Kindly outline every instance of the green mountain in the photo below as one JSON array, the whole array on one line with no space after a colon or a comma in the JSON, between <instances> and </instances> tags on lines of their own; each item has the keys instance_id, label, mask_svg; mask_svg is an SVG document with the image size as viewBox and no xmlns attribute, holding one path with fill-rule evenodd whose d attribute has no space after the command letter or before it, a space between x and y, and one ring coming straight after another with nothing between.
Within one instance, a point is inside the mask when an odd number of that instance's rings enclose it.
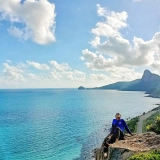
<instances>
[{"instance_id":1,"label":"green mountain","mask_svg":"<svg viewBox=\"0 0 160 160\"><path fill-rule=\"evenodd\" d=\"M143 75L141 79L137 79L132 81L124 82L118 82L111 84L100 87L90 88L79 87L78 89L104 89L113 90L130 91L146 91L147 94L150 94L150 96L155 97L160 97L160 76L156 74L151 73L149 70L145 70Z\"/></svg>"},{"instance_id":2,"label":"green mountain","mask_svg":"<svg viewBox=\"0 0 160 160\"><path fill-rule=\"evenodd\" d=\"M140 80L138 79L137 79L129 82L118 82L111 84L100 87L92 88L95 89L103 89L118 90L135 90L135 87L131 87L138 84Z\"/></svg>"}]
</instances>

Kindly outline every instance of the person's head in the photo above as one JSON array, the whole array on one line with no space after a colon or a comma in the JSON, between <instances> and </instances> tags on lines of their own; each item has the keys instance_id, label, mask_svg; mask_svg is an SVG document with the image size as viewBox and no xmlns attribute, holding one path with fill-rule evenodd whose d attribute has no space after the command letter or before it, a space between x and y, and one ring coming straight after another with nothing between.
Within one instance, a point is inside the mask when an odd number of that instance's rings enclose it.
<instances>
[{"instance_id":1,"label":"person's head","mask_svg":"<svg viewBox=\"0 0 160 160\"><path fill-rule=\"evenodd\" d=\"M118 121L121 117L121 114L120 113L116 113L115 117Z\"/></svg>"}]
</instances>

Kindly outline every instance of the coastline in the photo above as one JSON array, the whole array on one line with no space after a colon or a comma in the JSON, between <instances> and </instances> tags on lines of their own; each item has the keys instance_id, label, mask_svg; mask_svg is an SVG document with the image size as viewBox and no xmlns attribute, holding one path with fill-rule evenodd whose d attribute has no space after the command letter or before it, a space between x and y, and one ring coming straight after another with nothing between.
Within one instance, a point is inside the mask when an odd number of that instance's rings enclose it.
<instances>
[{"instance_id":1,"label":"coastline","mask_svg":"<svg viewBox=\"0 0 160 160\"><path fill-rule=\"evenodd\" d=\"M35 143L42 143L46 141L54 148L55 139L57 143L56 147L60 146L66 150L60 150L59 158L62 154L63 159L67 159L68 157L72 157L70 159L78 157L82 149L82 155L91 153L94 148L101 146L102 141L108 133L108 129L110 128L112 119L117 111L121 112L125 119L129 117L133 117L137 115L141 115L145 109L146 112L158 106L152 104L159 103L159 99L145 98L143 93L139 92L132 92L134 93L112 91L114 92L106 91L91 91L82 93L77 91L68 91L63 92L55 91L44 91L39 94L39 92L31 90L31 92L6 92L2 98L3 100L1 105L7 108L7 104L19 104L18 107L11 106L12 108L12 112L4 112L2 107L1 114L5 118L11 117L14 114L15 119L9 119L7 122L1 123L5 126L2 128L3 138L3 142L1 141L2 146L6 144L5 142L8 141L12 142L12 146L16 145L14 148L21 146L23 152L25 153L26 148L25 147L28 142L22 142L20 146L18 141L13 141L9 138L12 137L22 136L24 140L29 138L27 134L23 134L27 128L27 133L38 133L37 140ZM29 130L33 127L25 128L24 132L17 132L17 128L12 125L17 124L18 127L21 121L26 127L32 125L30 122L30 117L33 116L33 113L36 113L36 119L32 122L36 122L37 126L33 123L34 130ZM60 128L58 128L59 139L56 139L56 134L54 135L55 131L52 126L56 126L60 124ZM43 139L39 141L40 130L47 131ZM67 146L69 143L67 142L74 142L73 149L68 150ZM46 152L46 146L41 146L41 151L44 147L44 155ZM11 155L4 150L6 157ZM51 106L59 104L61 105L55 108ZM57 116L55 115L63 115L58 117L58 121L55 121ZM10 128L16 134L12 134L13 132L9 132ZM65 137L65 144L61 145L64 139ZM61 95L65 95L65 97L60 99ZM13 157L16 157L16 154L12 154ZM53 134L55 137L52 142ZM72 132L66 133L71 130L72 128ZM82 160L88 159L83 157ZM41 121L43 117L45 121ZM6 135L6 127L8 132ZM39 152L35 156L39 156ZM46 104L49 107L45 108ZM37 113L43 113L43 116L40 114ZM67 115L73 115L73 117L69 116ZM23 150L23 143L25 150ZM11 146L7 144L9 148ZM18 148L13 151L15 151L20 148ZM11 158L14 159L19 159L17 158ZM72 95L72 99L70 95ZM75 108L75 104L77 105Z\"/></svg>"},{"instance_id":2,"label":"coastline","mask_svg":"<svg viewBox=\"0 0 160 160\"><path fill-rule=\"evenodd\" d=\"M83 159L90 160L95 160L94 156L95 154L95 150L98 146L98 145L93 147L93 145L89 144L91 140L92 142L94 139L94 137L89 137L89 140L85 143L82 145L82 149L81 150L80 156L72 160L85 160ZM156 104L154 105L159 105L150 110L141 114L142 115L138 115L134 117L129 120L127 121L129 121L134 118L137 117L139 118L144 116L144 114L145 113L145 115L147 115L152 112L156 112L158 109L160 112L160 104ZM100 136L104 135L104 134L103 130L105 129L105 131L108 131L108 128L104 128L102 130L102 133L103 131L102 135L98 135ZM102 142L99 142L99 146L101 146Z\"/></svg>"}]
</instances>

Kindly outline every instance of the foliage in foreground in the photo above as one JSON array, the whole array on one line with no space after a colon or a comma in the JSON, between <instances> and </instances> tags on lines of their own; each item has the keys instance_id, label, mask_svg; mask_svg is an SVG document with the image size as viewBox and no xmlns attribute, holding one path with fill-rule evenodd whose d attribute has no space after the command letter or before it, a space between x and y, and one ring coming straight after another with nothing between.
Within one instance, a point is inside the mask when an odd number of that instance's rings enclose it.
<instances>
[{"instance_id":1,"label":"foliage in foreground","mask_svg":"<svg viewBox=\"0 0 160 160\"><path fill-rule=\"evenodd\" d=\"M130 120L126 122L128 126L132 133L135 133L136 131L137 122L139 121L139 117L134 117L136 118L133 118Z\"/></svg>"},{"instance_id":2,"label":"foliage in foreground","mask_svg":"<svg viewBox=\"0 0 160 160\"><path fill-rule=\"evenodd\" d=\"M160 116L160 111L159 113L160 109L159 108L159 111L158 111L152 115L148 118L146 120L146 126L151 124L154 123L157 117Z\"/></svg>"},{"instance_id":3,"label":"foliage in foreground","mask_svg":"<svg viewBox=\"0 0 160 160\"><path fill-rule=\"evenodd\" d=\"M152 131L158 134L160 134L160 116L157 116L155 122L151 124L146 126L147 130L148 131Z\"/></svg>"},{"instance_id":4,"label":"foliage in foreground","mask_svg":"<svg viewBox=\"0 0 160 160\"><path fill-rule=\"evenodd\" d=\"M150 125L155 123L157 117L160 116L160 106L158 107L153 109L152 111L157 111L149 117L143 121L143 133L149 131L149 127ZM148 131L147 129L148 127Z\"/></svg>"},{"instance_id":5,"label":"foliage in foreground","mask_svg":"<svg viewBox=\"0 0 160 160\"><path fill-rule=\"evenodd\" d=\"M153 151L145 153L140 153L132 156L127 160L160 160L160 151L158 150L159 151L156 150L154 151Z\"/></svg>"}]
</instances>

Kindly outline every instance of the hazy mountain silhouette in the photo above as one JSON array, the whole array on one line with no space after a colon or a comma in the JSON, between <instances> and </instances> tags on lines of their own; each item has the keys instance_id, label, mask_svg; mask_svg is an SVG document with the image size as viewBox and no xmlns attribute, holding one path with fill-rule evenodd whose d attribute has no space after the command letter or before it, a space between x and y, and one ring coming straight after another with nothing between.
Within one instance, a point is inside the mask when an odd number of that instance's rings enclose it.
<instances>
[{"instance_id":1,"label":"hazy mountain silhouette","mask_svg":"<svg viewBox=\"0 0 160 160\"><path fill-rule=\"evenodd\" d=\"M113 90L130 91L146 91L146 93L147 93L154 97L160 97L160 76L156 74L151 73L149 70L145 70L141 79L137 79L132 81L124 82L118 82L111 84L100 87L90 88L86 88L82 87L82 86L78 88L79 90L86 89L104 89Z\"/></svg>"}]
</instances>

